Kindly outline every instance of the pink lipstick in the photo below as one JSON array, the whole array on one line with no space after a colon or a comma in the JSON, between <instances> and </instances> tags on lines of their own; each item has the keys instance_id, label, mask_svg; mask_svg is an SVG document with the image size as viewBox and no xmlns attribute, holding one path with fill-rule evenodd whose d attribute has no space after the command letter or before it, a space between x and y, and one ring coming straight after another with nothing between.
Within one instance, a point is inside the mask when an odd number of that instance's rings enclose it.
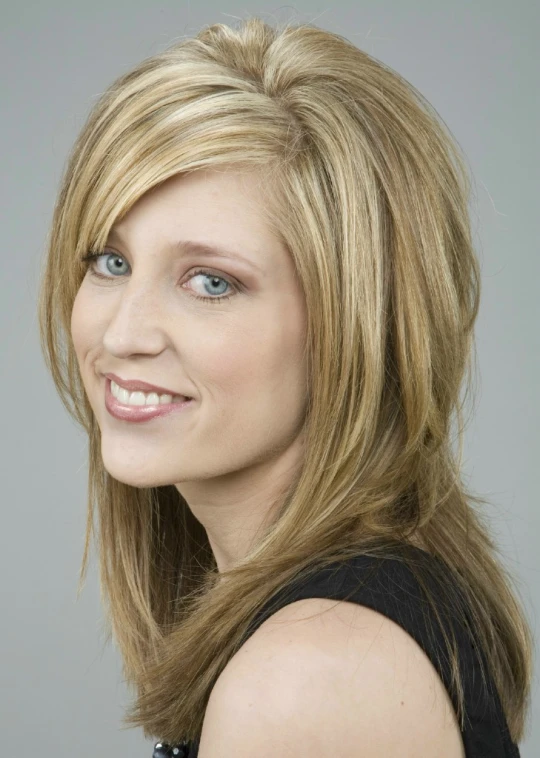
<instances>
[{"instance_id":1,"label":"pink lipstick","mask_svg":"<svg viewBox=\"0 0 540 758\"><path fill-rule=\"evenodd\" d=\"M193 403L193 398L185 399L179 402L175 402L162 404L142 405L128 405L122 403L112 395L110 385L111 381L110 378L106 378L105 387L105 405L109 413L114 417L120 420L135 422L142 422L150 420L157 417L167 415L173 412L178 412L188 409Z\"/></svg>"}]
</instances>

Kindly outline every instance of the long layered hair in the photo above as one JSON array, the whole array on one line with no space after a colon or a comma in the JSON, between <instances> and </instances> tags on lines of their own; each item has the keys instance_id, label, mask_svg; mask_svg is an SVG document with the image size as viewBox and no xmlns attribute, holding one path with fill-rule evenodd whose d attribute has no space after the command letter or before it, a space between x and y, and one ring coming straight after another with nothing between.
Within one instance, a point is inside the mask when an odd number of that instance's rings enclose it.
<instances>
[{"instance_id":1,"label":"long layered hair","mask_svg":"<svg viewBox=\"0 0 540 758\"><path fill-rule=\"evenodd\" d=\"M235 652L258 609L300 571L362 553L389 556L389 548L420 538L427 551L441 559L462 590L475 634L482 646L515 743L523 738L530 695L533 642L514 579L503 566L482 505L488 501L467 491L461 475L465 401L472 386L473 329L479 306L480 270L472 243L468 206L472 188L466 161L438 113L408 81L339 35L308 24L273 27L253 16L234 28L216 23L154 55L119 77L97 100L68 157L52 220L39 297L40 334L46 362L66 409L89 436L88 519L79 588L85 578L92 535L97 540L101 585L108 631L120 648L126 679L137 694L123 724L142 727L145 735L175 741L200 737L205 708L214 683ZM104 468L100 453L100 431L85 393L70 336L71 309L86 269L80 259L89 249L103 251L109 230L144 194L172 176L204 169L257 171L268 196L263 212L294 260L308 309L308 371L305 457L297 477L283 496L275 518L259 535L249 554L220 575L205 532L174 485L139 489L113 479ZM464 717L461 680L453 636L447 638L461 725Z\"/></svg>"}]
</instances>

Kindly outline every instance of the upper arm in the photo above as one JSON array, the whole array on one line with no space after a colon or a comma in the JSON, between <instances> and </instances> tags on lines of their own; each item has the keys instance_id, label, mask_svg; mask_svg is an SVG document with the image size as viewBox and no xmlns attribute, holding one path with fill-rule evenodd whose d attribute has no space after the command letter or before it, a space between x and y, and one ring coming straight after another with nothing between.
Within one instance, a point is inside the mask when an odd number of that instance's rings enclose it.
<instances>
[{"instance_id":1,"label":"upper arm","mask_svg":"<svg viewBox=\"0 0 540 758\"><path fill-rule=\"evenodd\" d=\"M325 599L307 599L285 606L260 627L243 645L218 678L208 702L200 741L199 758L222 758L225 754L239 758L312 757L336 754L336 745L342 758L404 758L421 755L426 758L460 758L464 755L459 729L447 691L428 657L406 631L386 617L364 606Z\"/></svg>"}]
</instances>

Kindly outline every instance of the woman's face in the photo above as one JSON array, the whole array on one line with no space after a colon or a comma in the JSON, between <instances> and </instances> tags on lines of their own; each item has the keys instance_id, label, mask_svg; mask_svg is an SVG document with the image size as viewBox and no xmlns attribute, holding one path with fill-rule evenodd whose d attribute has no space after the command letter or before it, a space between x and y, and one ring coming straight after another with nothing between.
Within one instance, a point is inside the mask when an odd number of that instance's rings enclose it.
<instances>
[{"instance_id":1,"label":"woman's face","mask_svg":"<svg viewBox=\"0 0 540 758\"><path fill-rule=\"evenodd\" d=\"M71 324L72 337L85 389L101 430L103 465L118 480L138 488L228 477L285 455L296 444L305 411L307 378L304 360L306 317L304 297L288 251L267 226L259 209L264 201L257 175L206 171L172 178L141 198L110 234L105 253L90 264L74 303ZM106 377L110 371L123 380L138 380L171 390L172 394L192 397L189 406L140 422L114 417L106 406ZM234 252L237 258L206 254L178 244L188 240Z\"/></svg>"}]
</instances>

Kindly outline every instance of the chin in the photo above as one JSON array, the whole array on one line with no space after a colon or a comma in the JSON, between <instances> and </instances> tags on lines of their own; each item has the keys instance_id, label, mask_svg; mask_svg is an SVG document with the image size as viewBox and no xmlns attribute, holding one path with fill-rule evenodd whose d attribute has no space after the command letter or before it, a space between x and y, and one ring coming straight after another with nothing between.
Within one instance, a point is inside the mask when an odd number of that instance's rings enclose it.
<instances>
[{"instance_id":1,"label":"chin","mask_svg":"<svg viewBox=\"0 0 540 758\"><path fill-rule=\"evenodd\" d=\"M148 476L146 477L135 472L126 470L125 468L120 469L104 465L105 469L112 478L122 483L138 489L146 489L165 485L171 483L167 480L165 481L157 480L155 476Z\"/></svg>"},{"instance_id":2,"label":"chin","mask_svg":"<svg viewBox=\"0 0 540 758\"><path fill-rule=\"evenodd\" d=\"M165 467L161 468L153 462L146 460L146 465L142 465L138 458L128 456L124 450L120 450L111 455L108 451L104 451L102 445L102 459L104 468L112 478L127 485L141 489L168 485L175 481L178 472L167 471Z\"/></svg>"}]
</instances>

